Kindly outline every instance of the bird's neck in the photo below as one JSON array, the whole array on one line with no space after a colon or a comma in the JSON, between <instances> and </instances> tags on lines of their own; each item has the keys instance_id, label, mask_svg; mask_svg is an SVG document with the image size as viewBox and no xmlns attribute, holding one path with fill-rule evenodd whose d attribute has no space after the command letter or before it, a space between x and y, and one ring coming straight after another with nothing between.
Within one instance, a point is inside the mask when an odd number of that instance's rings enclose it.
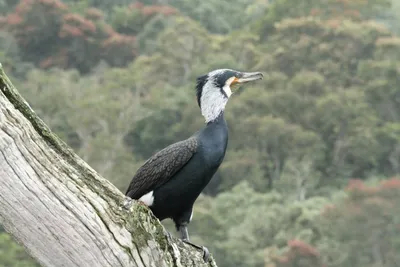
<instances>
[{"instance_id":1,"label":"bird's neck","mask_svg":"<svg viewBox=\"0 0 400 267\"><path fill-rule=\"evenodd\" d=\"M210 122L208 122L204 130L204 134L206 135L208 142L214 143L213 147L218 144L223 146L225 150L227 144L228 136L228 129L226 121L224 117L224 113L222 111L219 116L214 120Z\"/></svg>"},{"instance_id":2,"label":"bird's neck","mask_svg":"<svg viewBox=\"0 0 400 267\"><path fill-rule=\"evenodd\" d=\"M208 124L220 118L221 116L223 119L223 115L225 107L225 106L228 100L227 99L223 99L219 102L216 102L211 104L205 105L201 107L201 112L203 116L205 119L206 124ZM222 101L223 103L220 102Z\"/></svg>"},{"instance_id":3,"label":"bird's neck","mask_svg":"<svg viewBox=\"0 0 400 267\"><path fill-rule=\"evenodd\" d=\"M227 146L228 140L228 128L222 112L214 121L208 123L201 133L202 137L202 147L207 154L207 158L209 166L213 166L213 167L217 168L222 161L224 157Z\"/></svg>"},{"instance_id":4,"label":"bird's neck","mask_svg":"<svg viewBox=\"0 0 400 267\"><path fill-rule=\"evenodd\" d=\"M209 126L212 124L215 124L226 123L224 117L224 110L222 110L219 114L218 116L217 116L213 119L209 121L206 120L206 125Z\"/></svg>"}]
</instances>

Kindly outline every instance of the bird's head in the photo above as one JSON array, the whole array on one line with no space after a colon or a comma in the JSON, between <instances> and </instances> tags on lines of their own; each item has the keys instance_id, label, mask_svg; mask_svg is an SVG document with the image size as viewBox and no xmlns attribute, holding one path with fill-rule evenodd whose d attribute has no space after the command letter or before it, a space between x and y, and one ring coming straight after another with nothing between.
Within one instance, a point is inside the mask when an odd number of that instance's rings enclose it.
<instances>
[{"instance_id":1,"label":"bird's head","mask_svg":"<svg viewBox=\"0 0 400 267\"><path fill-rule=\"evenodd\" d=\"M243 72L227 69L220 69L209 72L208 74L198 77L196 89L197 99L199 105L203 116L205 117L206 123L213 121L223 112L228 100L232 94L234 86L261 79L263 78L263 74L260 72Z\"/></svg>"}]
</instances>

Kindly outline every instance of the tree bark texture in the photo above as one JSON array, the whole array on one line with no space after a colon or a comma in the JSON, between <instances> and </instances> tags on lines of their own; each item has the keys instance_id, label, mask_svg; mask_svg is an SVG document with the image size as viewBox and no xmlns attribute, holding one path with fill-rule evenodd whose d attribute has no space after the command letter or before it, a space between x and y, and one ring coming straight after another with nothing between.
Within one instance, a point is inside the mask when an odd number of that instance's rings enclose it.
<instances>
[{"instance_id":1,"label":"tree bark texture","mask_svg":"<svg viewBox=\"0 0 400 267\"><path fill-rule=\"evenodd\" d=\"M137 266L142 267L185 266L217 266L213 260L205 263L202 258L202 253L177 239L169 237L160 223L147 208L135 202L129 210L121 207L125 196L109 182L98 174L81 159L46 126L19 94L5 74L0 65L0 223L43 266L91 266Z\"/></svg>"}]
</instances>

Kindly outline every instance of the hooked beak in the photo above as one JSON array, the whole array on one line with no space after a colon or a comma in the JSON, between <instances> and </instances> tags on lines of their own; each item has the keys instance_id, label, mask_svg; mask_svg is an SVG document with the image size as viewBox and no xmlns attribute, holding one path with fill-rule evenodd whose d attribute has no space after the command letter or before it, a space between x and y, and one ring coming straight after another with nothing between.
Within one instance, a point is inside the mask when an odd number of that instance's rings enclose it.
<instances>
[{"instance_id":1,"label":"hooked beak","mask_svg":"<svg viewBox=\"0 0 400 267\"><path fill-rule=\"evenodd\" d=\"M253 81L259 80L263 78L263 74L260 72L241 72L240 75L241 75L240 77L235 79L235 82L241 84Z\"/></svg>"}]
</instances>

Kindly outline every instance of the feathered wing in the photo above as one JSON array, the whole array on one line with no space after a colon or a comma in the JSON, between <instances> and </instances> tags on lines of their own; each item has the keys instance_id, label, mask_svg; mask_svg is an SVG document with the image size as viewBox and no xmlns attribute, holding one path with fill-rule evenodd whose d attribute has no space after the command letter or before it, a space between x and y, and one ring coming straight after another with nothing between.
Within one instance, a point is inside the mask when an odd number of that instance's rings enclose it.
<instances>
[{"instance_id":1,"label":"feathered wing","mask_svg":"<svg viewBox=\"0 0 400 267\"><path fill-rule=\"evenodd\" d=\"M138 199L145 194L151 191L165 183L172 177L190 160L197 149L198 144L196 139L194 137L175 143L158 152L147 160L138 170L132 180L125 194L133 199Z\"/></svg>"}]
</instances>

